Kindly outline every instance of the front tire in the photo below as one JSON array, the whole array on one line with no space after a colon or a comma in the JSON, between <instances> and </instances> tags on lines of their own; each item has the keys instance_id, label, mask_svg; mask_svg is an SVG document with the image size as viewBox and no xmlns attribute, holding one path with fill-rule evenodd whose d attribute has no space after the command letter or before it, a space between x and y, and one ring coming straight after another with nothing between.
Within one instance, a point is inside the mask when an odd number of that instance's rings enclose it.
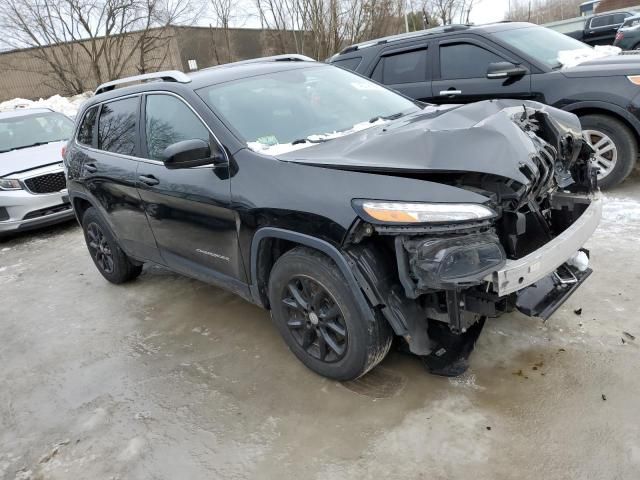
<instances>
[{"instance_id":1,"label":"front tire","mask_svg":"<svg viewBox=\"0 0 640 480\"><path fill-rule=\"evenodd\" d=\"M82 218L82 225L88 250L95 265L104 278L110 282L116 284L120 284L135 279L142 271L142 265L136 265L131 261L118 245L110 230L106 225L94 207L89 207Z\"/></svg>"},{"instance_id":2,"label":"front tire","mask_svg":"<svg viewBox=\"0 0 640 480\"><path fill-rule=\"evenodd\" d=\"M610 116L597 114L580 116L584 139L595 149L594 165L599 168L598 177L598 185L604 189L614 187L623 181L631 172L635 166L638 154L638 148L636 140L632 132L624 123Z\"/></svg>"},{"instance_id":3,"label":"front tire","mask_svg":"<svg viewBox=\"0 0 640 480\"><path fill-rule=\"evenodd\" d=\"M269 297L272 319L289 348L307 367L320 375L341 381L352 380L362 376L379 363L389 351L393 337L391 329L385 320L374 314L373 321L363 316L341 272L331 260L317 251L298 246L281 256L272 269L269 281Z\"/></svg>"}]
</instances>

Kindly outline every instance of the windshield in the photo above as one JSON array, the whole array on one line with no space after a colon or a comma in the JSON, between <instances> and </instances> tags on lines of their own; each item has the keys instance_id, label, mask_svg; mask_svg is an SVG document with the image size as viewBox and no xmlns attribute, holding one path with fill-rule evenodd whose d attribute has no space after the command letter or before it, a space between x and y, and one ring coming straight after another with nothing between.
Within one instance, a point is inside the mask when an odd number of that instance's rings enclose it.
<instances>
[{"instance_id":1,"label":"windshield","mask_svg":"<svg viewBox=\"0 0 640 480\"><path fill-rule=\"evenodd\" d=\"M0 153L44 144L68 139L72 135L73 123L69 118L59 113L53 112L45 112L41 113L15 116L10 118L0 119Z\"/></svg>"},{"instance_id":2,"label":"windshield","mask_svg":"<svg viewBox=\"0 0 640 480\"><path fill-rule=\"evenodd\" d=\"M559 60L559 56L560 52L578 50L592 49L593 48L571 37L547 28L536 26L521 28L496 32L493 35L502 41L525 54L543 63L552 68L558 68L563 65Z\"/></svg>"},{"instance_id":3,"label":"windshield","mask_svg":"<svg viewBox=\"0 0 640 480\"><path fill-rule=\"evenodd\" d=\"M208 105L223 116L226 120L243 138L251 149L269 154L281 153L301 148L383 123L420 109L413 102L385 88L352 73L333 66L316 66L260 75L204 88L198 92Z\"/></svg>"}]
</instances>

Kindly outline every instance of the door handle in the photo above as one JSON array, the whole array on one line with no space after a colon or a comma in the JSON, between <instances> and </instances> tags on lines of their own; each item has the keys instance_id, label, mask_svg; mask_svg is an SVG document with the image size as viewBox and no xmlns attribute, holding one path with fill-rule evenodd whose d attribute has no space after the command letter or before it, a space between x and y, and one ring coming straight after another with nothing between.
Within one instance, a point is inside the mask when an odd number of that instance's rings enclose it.
<instances>
[{"instance_id":1,"label":"door handle","mask_svg":"<svg viewBox=\"0 0 640 480\"><path fill-rule=\"evenodd\" d=\"M98 168L97 167L94 163L87 163L89 164L85 164L84 167L85 171L89 173L93 173L97 172Z\"/></svg>"},{"instance_id":2,"label":"door handle","mask_svg":"<svg viewBox=\"0 0 640 480\"><path fill-rule=\"evenodd\" d=\"M155 177L152 175L140 175L138 178L139 180L147 185L153 186L159 184L159 180Z\"/></svg>"},{"instance_id":3,"label":"door handle","mask_svg":"<svg viewBox=\"0 0 640 480\"><path fill-rule=\"evenodd\" d=\"M462 93L462 91L460 90L450 89L448 90L441 90L440 92L440 96L448 96L461 95Z\"/></svg>"}]
</instances>

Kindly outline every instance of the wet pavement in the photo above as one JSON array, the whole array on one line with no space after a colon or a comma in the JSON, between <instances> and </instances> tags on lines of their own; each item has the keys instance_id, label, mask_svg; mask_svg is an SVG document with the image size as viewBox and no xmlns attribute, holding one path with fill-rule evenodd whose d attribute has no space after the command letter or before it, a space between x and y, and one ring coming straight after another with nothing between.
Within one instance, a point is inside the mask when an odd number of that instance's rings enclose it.
<instances>
[{"instance_id":1,"label":"wet pavement","mask_svg":"<svg viewBox=\"0 0 640 480\"><path fill-rule=\"evenodd\" d=\"M219 289L154 267L145 269L139 280L124 286L110 285L97 273L89 257L79 228L73 223L0 241L0 479L430 479L637 479L640 471L640 322L640 179L638 175L607 195L603 224L588 244L595 273L546 324L514 313L488 322L473 355L471 371L454 380L426 375L417 359L393 352L375 371L355 382L340 385L306 370L288 351L264 311Z\"/></svg>"}]
</instances>

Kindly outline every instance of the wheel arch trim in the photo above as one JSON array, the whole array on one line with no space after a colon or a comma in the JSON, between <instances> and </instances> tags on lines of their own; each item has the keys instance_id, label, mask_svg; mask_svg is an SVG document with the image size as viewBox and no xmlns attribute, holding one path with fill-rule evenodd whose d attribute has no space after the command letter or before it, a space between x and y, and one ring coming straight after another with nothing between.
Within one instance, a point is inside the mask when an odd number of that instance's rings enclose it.
<instances>
[{"instance_id":1,"label":"wheel arch trim","mask_svg":"<svg viewBox=\"0 0 640 480\"><path fill-rule=\"evenodd\" d=\"M356 278L345 256L333 245L328 242L312 236L305 234L275 227L263 227L254 234L251 245L251 256L250 260L251 272L251 281L250 288L252 297L257 304L266 307L263 302L259 292L258 277L257 273L258 267L258 251L261 241L270 238L275 238L285 240L315 249L325 254L332 259L345 278L353 294L362 314L370 320L374 322L374 315Z\"/></svg>"},{"instance_id":2,"label":"wheel arch trim","mask_svg":"<svg viewBox=\"0 0 640 480\"><path fill-rule=\"evenodd\" d=\"M593 114L614 115L631 127L638 143L638 137L640 137L640 120L639 120L626 110L614 104L598 101L579 101L562 107L563 110L573 113L580 110L598 110L598 112L593 112Z\"/></svg>"}]
</instances>

